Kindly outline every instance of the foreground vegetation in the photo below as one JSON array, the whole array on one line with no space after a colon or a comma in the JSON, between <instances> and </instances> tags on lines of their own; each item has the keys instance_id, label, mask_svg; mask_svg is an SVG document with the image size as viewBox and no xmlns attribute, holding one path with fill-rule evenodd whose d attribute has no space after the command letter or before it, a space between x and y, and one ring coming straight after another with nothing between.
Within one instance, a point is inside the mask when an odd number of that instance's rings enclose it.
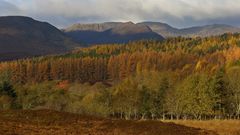
<instances>
[{"instance_id":1,"label":"foreground vegetation","mask_svg":"<svg viewBox=\"0 0 240 135\"><path fill-rule=\"evenodd\" d=\"M166 123L154 121L133 121L113 120L94 117L77 115L73 114L65 113L61 113L52 111L44 110L39 111L0 111L0 134L5 135L11 135L15 134L22 135L30 134L39 135L57 135L61 134L82 135L117 135L216 135L215 133L210 131L187 127L178 125L171 123Z\"/></svg>"},{"instance_id":2,"label":"foreground vegetation","mask_svg":"<svg viewBox=\"0 0 240 135\"><path fill-rule=\"evenodd\" d=\"M202 129L214 131L219 135L239 135L240 133L240 121L236 120L212 120L210 121L167 121L169 122L173 122L177 124L184 125L190 127L200 128Z\"/></svg>"},{"instance_id":3,"label":"foreground vegetation","mask_svg":"<svg viewBox=\"0 0 240 135\"><path fill-rule=\"evenodd\" d=\"M21 60L10 62L4 62L0 64L0 109L50 109L61 111L83 114L89 114L108 117L127 119L195 119L199 120L218 119L239 119L240 117L240 55L240 34L225 34L221 36L202 38L172 38L161 42L153 41L142 41L134 42L124 45L106 45L83 48L62 56L51 56Z\"/></svg>"}]
</instances>

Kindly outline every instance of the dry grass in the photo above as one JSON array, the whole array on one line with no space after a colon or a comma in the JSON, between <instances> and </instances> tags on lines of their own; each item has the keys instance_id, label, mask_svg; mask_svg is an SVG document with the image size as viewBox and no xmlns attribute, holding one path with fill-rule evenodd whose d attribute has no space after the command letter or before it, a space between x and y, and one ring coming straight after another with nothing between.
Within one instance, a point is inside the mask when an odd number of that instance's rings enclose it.
<instances>
[{"instance_id":1,"label":"dry grass","mask_svg":"<svg viewBox=\"0 0 240 135\"><path fill-rule=\"evenodd\" d=\"M221 135L240 135L240 120L219 120L203 121L195 121L185 120L187 121L182 120L180 121L169 121L174 123L190 127L200 128L202 129L214 131L218 134Z\"/></svg>"},{"instance_id":2,"label":"dry grass","mask_svg":"<svg viewBox=\"0 0 240 135\"><path fill-rule=\"evenodd\" d=\"M136 121L116 120L108 119L86 116L76 115L68 113L63 113L45 110L40 111L0 111L0 135L216 135L216 134L205 130L179 125L172 123L165 123L158 121Z\"/></svg>"}]
</instances>

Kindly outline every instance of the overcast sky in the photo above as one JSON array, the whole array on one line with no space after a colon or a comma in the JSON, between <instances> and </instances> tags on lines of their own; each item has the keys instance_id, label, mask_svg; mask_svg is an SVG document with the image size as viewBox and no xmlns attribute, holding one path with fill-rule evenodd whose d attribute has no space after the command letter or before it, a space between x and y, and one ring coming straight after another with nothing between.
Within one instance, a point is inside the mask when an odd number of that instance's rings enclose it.
<instances>
[{"instance_id":1,"label":"overcast sky","mask_svg":"<svg viewBox=\"0 0 240 135\"><path fill-rule=\"evenodd\" d=\"M13 15L20 15L33 17L35 19L48 22L60 28L65 27L74 23L90 23L112 21L131 21L135 22L148 21L155 21L164 22L176 27L185 27L199 25L212 24L216 23L223 24L227 24L236 26L240 26L240 0L0 0L0 16Z\"/></svg>"}]
</instances>

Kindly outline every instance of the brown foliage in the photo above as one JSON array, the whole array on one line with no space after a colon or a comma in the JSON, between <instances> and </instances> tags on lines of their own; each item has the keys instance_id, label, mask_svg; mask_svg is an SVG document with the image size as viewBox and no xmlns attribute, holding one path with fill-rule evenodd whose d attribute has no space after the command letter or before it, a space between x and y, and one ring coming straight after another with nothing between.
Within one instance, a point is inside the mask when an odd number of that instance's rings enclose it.
<instances>
[{"instance_id":1,"label":"brown foliage","mask_svg":"<svg viewBox=\"0 0 240 135\"><path fill-rule=\"evenodd\" d=\"M133 121L115 120L99 118L86 116L82 116L73 114L65 113L54 112L54 111L43 110L41 111L0 111L0 134L8 135L17 134L21 135L30 134L43 135L41 134L56 135L60 134L83 135L118 135L215 135L214 133L204 130L182 126L171 123L165 123L157 121Z\"/></svg>"}]
</instances>

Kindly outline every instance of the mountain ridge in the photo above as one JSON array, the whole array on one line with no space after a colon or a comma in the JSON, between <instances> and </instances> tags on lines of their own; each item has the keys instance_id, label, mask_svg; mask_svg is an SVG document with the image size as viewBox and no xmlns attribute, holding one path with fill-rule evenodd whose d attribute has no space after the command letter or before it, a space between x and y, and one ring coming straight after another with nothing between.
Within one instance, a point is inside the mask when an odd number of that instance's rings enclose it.
<instances>
[{"instance_id":1,"label":"mountain ridge","mask_svg":"<svg viewBox=\"0 0 240 135\"><path fill-rule=\"evenodd\" d=\"M221 35L225 33L238 33L240 32L240 28L238 27L233 26L225 24L211 24L199 26L195 26L191 27L181 28L181 29L173 27L168 24L159 22L143 22L139 24L144 24L148 26L155 32L159 34L160 34L166 38L169 37L175 37L179 36L186 37L196 37L196 36L200 37L204 37Z\"/></svg>"},{"instance_id":2,"label":"mountain ridge","mask_svg":"<svg viewBox=\"0 0 240 135\"><path fill-rule=\"evenodd\" d=\"M96 32L104 32L108 30L113 29L117 27L121 27L121 26L126 24L130 25L134 25L138 26L147 27L153 32L156 33L165 38L182 36L183 37L201 37L216 36L221 35L227 33L238 33L240 32L240 28L238 27L233 26L225 24L211 24L199 26L195 26L183 28L177 28L170 25L166 23L146 21L146 22L135 23L129 22L114 22L94 23L84 24L78 23L71 26L63 30L64 32L69 33L76 31L82 31L80 32L86 31L91 32L89 31ZM76 38L76 35L74 35L73 38ZM72 37L71 33L69 37Z\"/></svg>"},{"instance_id":3,"label":"mountain ridge","mask_svg":"<svg viewBox=\"0 0 240 135\"><path fill-rule=\"evenodd\" d=\"M44 55L53 54L63 53L72 49L77 44L75 43L61 31L52 25L46 22L41 22L29 17L21 16L5 16L0 18L0 60L9 60L28 57Z\"/></svg>"},{"instance_id":4,"label":"mountain ridge","mask_svg":"<svg viewBox=\"0 0 240 135\"><path fill-rule=\"evenodd\" d=\"M88 46L96 44L123 43L127 43L131 41L142 40L152 40L150 39L159 40L164 40L164 38L181 36L184 37L203 37L221 35L225 33L240 33L240 28L229 25L223 24L216 24L192 27L179 29L172 26L168 24L159 22L144 22L140 23L126 22L107 22L103 23L83 24L75 24L62 30L60 30L47 22L42 22L29 17L21 16L2 16L0 19L0 61L10 60L29 57L45 55L54 54L64 53L73 49L76 47L81 47Z\"/></svg>"},{"instance_id":5,"label":"mountain ridge","mask_svg":"<svg viewBox=\"0 0 240 135\"><path fill-rule=\"evenodd\" d=\"M75 24L63 30L63 31L77 42L81 43L90 44L97 44L118 43L126 43L132 41L138 40L149 39L163 40L164 38L160 35L156 33L149 27L145 25L141 24L135 24L131 22L124 22L126 23L120 22L105 22L107 23L93 24Z\"/></svg>"}]
</instances>

